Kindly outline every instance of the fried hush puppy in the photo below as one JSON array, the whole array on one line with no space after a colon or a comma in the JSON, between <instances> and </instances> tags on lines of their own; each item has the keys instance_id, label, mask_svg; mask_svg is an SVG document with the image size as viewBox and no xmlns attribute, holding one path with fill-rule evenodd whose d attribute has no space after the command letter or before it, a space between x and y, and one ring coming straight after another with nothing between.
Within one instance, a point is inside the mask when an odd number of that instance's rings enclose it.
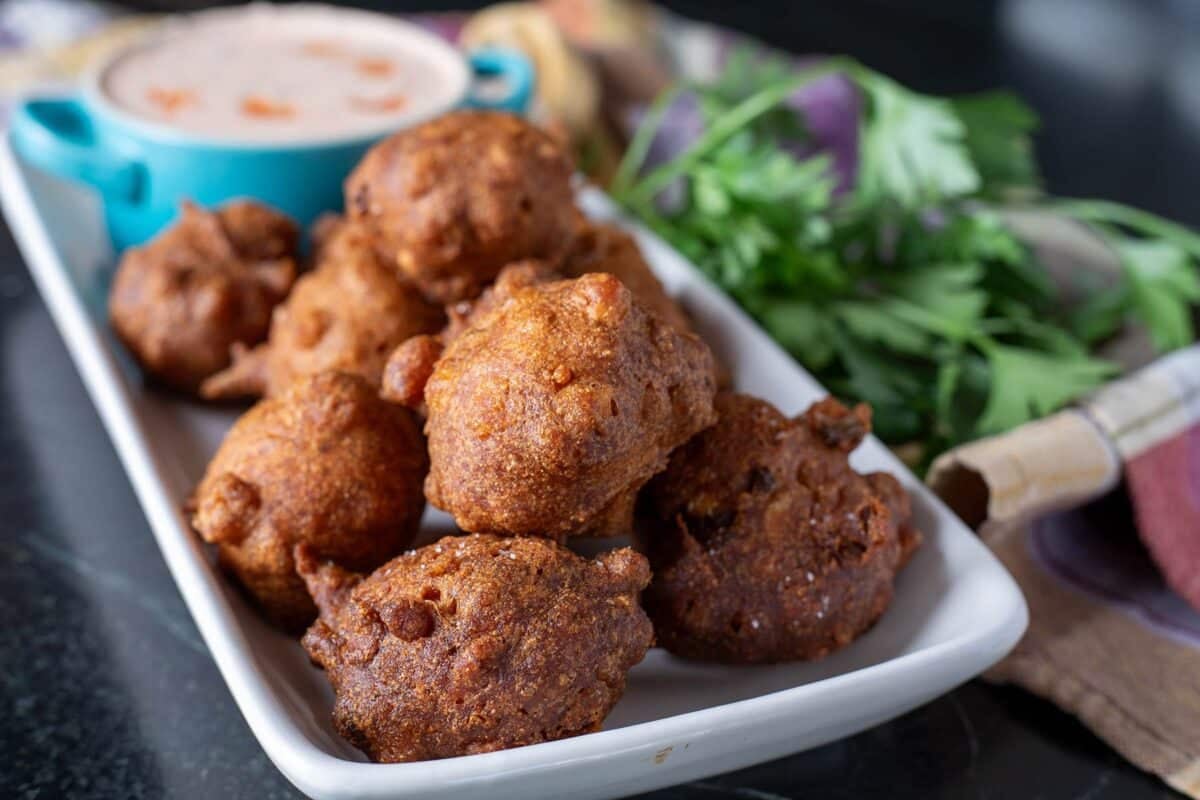
<instances>
[{"instance_id":1,"label":"fried hush puppy","mask_svg":"<svg viewBox=\"0 0 1200 800\"><path fill-rule=\"evenodd\" d=\"M561 273L567 277L579 277L585 274L603 272L616 276L645 306L681 331L693 332L692 325L680 306L670 297L646 261L633 237L615 225L599 223L583 223L561 264Z\"/></svg>"},{"instance_id":2,"label":"fried hush puppy","mask_svg":"<svg viewBox=\"0 0 1200 800\"><path fill-rule=\"evenodd\" d=\"M642 256L633 238L613 225L584 223L564 258L557 261L530 259L506 265L493 283L474 299L461 300L446 307L447 326L437 334L415 337L402 344L389 358L383 388L386 397L424 413L423 388L446 345L478 320L509 299L514 291L521 288L594 273L607 273L617 277L644 306L681 331L693 332L690 322L682 310L667 293ZM718 364L719 379L724 372Z\"/></svg>"},{"instance_id":3,"label":"fried hush puppy","mask_svg":"<svg viewBox=\"0 0 1200 800\"><path fill-rule=\"evenodd\" d=\"M648 308L681 331L699 334L684 310L667 292L644 258L636 241L631 235L615 225L599 223L584 223L560 266L561 273L569 278L591 273L606 272L615 276ZM727 365L715 354L718 388L728 388L733 378Z\"/></svg>"},{"instance_id":4,"label":"fried hush puppy","mask_svg":"<svg viewBox=\"0 0 1200 800\"><path fill-rule=\"evenodd\" d=\"M668 454L698 431L714 423L715 374L711 352L696 336L681 332L646 310L613 275L592 273L578 278L517 288L448 344L424 388L431 469L425 488L428 501L451 514L463 530L479 533L545 536L561 540L570 535L603 536L630 533L635 495L648 479L666 466Z\"/></svg>"},{"instance_id":5,"label":"fried hush puppy","mask_svg":"<svg viewBox=\"0 0 1200 800\"><path fill-rule=\"evenodd\" d=\"M347 214L365 226L384 258L431 299L445 304L476 296L508 263L524 259L558 257L566 250L579 220L571 186L572 164L560 146L542 131L519 117L496 112L464 111L451 113L393 135L371 149L345 182Z\"/></svg>"},{"instance_id":6,"label":"fried hush puppy","mask_svg":"<svg viewBox=\"0 0 1200 800\"><path fill-rule=\"evenodd\" d=\"M464 300L446 307L447 323L439 333L414 336L397 347L389 357L384 369L381 392L386 399L409 407L424 417L427 410L424 403L424 389L446 346L476 322L489 314L512 297L513 293L520 289L561 279L561 275L546 262L538 260L527 260L507 265L497 277L496 281L473 300Z\"/></svg>"},{"instance_id":7,"label":"fried hush puppy","mask_svg":"<svg viewBox=\"0 0 1200 800\"><path fill-rule=\"evenodd\" d=\"M652 627L637 601L650 576L644 557L625 547L589 560L547 540L472 535L444 538L435 544L403 554L365 578L315 558L309 548L297 548L296 561L321 614L302 640L312 659L326 671L336 693L333 717L338 733L378 762L404 762L482 753L596 731L624 691L627 672L643 658L653 639Z\"/></svg>"},{"instance_id":8,"label":"fried hush puppy","mask_svg":"<svg viewBox=\"0 0 1200 800\"><path fill-rule=\"evenodd\" d=\"M251 349L235 345L232 365L201 384L201 395L209 400L277 394L301 376L332 369L357 374L378 387L389 353L408 338L438 330L445 321L444 313L379 261L364 230L354 223L325 223L326 234L319 246L314 270L300 278L288 299L274 310L267 342Z\"/></svg>"},{"instance_id":9,"label":"fried hush puppy","mask_svg":"<svg viewBox=\"0 0 1200 800\"><path fill-rule=\"evenodd\" d=\"M314 619L317 612L293 564L293 547L305 542L318 556L353 570L371 570L403 550L413 541L424 505L421 487L428 461L419 427L408 410L382 400L371 385L359 376L336 372L325 372L299 379L288 391L258 403L235 423L213 459L194 495L192 525L206 541L217 545L220 563L237 577L272 621L287 630L300 630Z\"/></svg>"},{"instance_id":10,"label":"fried hush puppy","mask_svg":"<svg viewBox=\"0 0 1200 800\"><path fill-rule=\"evenodd\" d=\"M184 202L180 220L144 246L127 250L115 274L109 297L109 316L117 335L147 373L168 386L186 392L194 392L203 380L229 365L231 349L235 344L254 345L266 337L272 310L286 296L296 277L295 253L299 230L289 219L263 205L239 200L212 212Z\"/></svg>"},{"instance_id":11,"label":"fried hush puppy","mask_svg":"<svg viewBox=\"0 0 1200 800\"><path fill-rule=\"evenodd\" d=\"M648 486L639 509L639 544L649 557L655 577L642 598L662 646L682 657L731 663L758 663L819 658L843 646L871 627L891 602L895 574L918 544L921 536L911 525L908 498L894 478L885 474L858 475L846 459L869 430L869 410L863 405L850 411L833 399L823 400L792 420L767 403L746 395L722 394L717 399L719 422L673 454L668 469Z\"/></svg>"}]
</instances>

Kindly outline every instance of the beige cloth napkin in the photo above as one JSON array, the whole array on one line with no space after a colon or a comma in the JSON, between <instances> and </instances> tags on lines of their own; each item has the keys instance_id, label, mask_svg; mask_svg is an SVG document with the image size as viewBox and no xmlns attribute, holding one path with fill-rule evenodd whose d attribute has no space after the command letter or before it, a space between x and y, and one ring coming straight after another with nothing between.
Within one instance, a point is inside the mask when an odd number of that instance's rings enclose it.
<instances>
[{"instance_id":1,"label":"beige cloth napkin","mask_svg":"<svg viewBox=\"0 0 1200 800\"><path fill-rule=\"evenodd\" d=\"M1102 390L1084 404L1002 435L963 446L938 458L926 479L932 488L973 525L1022 586L1030 608L1030 630L1012 654L989 674L990 679L1020 685L1073 713L1126 758L1192 798L1200 798L1200 452L1200 345L1164 358ZM1137 527L1109 501L1097 510L1059 513L1105 495L1124 481Z\"/></svg>"}]
</instances>

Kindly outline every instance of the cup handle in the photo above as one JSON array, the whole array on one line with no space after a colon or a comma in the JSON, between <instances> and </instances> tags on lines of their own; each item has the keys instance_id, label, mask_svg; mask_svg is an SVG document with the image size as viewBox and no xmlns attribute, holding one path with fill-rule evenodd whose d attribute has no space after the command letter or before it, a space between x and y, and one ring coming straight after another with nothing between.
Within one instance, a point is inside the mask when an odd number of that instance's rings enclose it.
<instances>
[{"instance_id":1,"label":"cup handle","mask_svg":"<svg viewBox=\"0 0 1200 800\"><path fill-rule=\"evenodd\" d=\"M98 136L91 118L82 104L74 98L27 99L18 105L11 118L10 133L14 147L21 156L36 167L59 177L82 182L95 188L107 199L133 203L141 196L144 182L144 169L136 162L105 146Z\"/></svg>"},{"instance_id":2,"label":"cup handle","mask_svg":"<svg viewBox=\"0 0 1200 800\"><path fill-rule=\"evenodd\" d=\"M467 58L476 77L498 77L503 79L507 89L505 96L494 98L480 96L476 87L472 87L465 104L469 107L505 111L522 114L528 110L535 86L535 75L533 65L527 57L515 50L498 48L485 48L469 52Z\"/></svg>"}]
</instances>

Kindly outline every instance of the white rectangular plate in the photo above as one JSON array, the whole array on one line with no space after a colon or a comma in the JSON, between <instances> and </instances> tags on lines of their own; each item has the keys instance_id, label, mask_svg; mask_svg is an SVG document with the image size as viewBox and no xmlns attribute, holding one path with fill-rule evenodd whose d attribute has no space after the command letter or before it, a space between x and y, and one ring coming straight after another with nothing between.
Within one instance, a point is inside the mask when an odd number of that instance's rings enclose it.
<instances>
[{"instance_id":1,"label":"white rectangular plate","mask_svg":"<svg viewBox=\"0 0 1200 800\"><path fill-rule=\"evenodd\" d=\"M223 577L189 527L180 508L235 414L167 398L147 390L108 330L103 309L112 261L95 197L19 164L5 140L0 149L0 196L9 224L133 484L168 566L232 694L267 755L298 788L316 798L489 798L616 797L724 772L830 742L904 713L980 673L1010 650L1027 626L1027 606L1010 576L972 534L879 442L870 438L853 456L858 469L892 471L913 495L916 520L926 542L899 579L895 601L878 625L851 646L819 662L745 668L692 664L655 649L631 674L627 692L600 733L510 750L430 762L388 765L370 764L331 730L331 690L295 641L266 626ZM767 398L789 414L799 412L826 392L728 299L664 243L632 225L653 268L695 317L699 328L734 372L737 388ZM611 218L615 209L600 192L584 189L580 199L590 215Z\"/></svg>"}]
</instances>

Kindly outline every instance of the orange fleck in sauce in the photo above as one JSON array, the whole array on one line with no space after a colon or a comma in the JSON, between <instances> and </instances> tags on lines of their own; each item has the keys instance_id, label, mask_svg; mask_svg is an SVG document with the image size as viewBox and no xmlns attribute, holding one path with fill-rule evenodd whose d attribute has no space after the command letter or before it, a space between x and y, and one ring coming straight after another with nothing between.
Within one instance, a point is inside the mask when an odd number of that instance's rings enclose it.
<instances>
[{"instance_id":1,"label":"orange fleck in sauce","mask_svg":"<svg viewBox=\"0 0 1200 800\"><path fill-rule=\"evenodd\" d=\"M289 103L277 102L258 96L251 95L242 101L241 110L245 116L261 119L283 119L295 116L295 109Z\"/></svg>"},{"instance_id":2,"label":"orange fleck in sauce","mask_svg":"<svg viewBox=\"0 0 1200 800\"><path fill-rule=\"evenodd\" d=\"M384 58L362 58L356 64L356 68L359 73L371 77L388 77L394 72L395 66L393 62Z\"/></svg>"},{"instance_id":3,"label":"orange fleck in sauce","mask_svg":"<svg viewBox=\"0 0 1200 800\"><path fill-rule=\"evenodd\" d=\"M359 110L376 113L384 113L398 111L404 108L407 104L407 98L402 94L396 93L377 98L350 97L350 102L353 107Z\"/></svg>"},{"instance_id":4,"label":"orange fleck in sauce","mask_svg":"<svg viewBox=\"0 0 1200 800\"><path fill-rule=\"evenodd\" d=\"M312 57L321 58L335 58L344 54L344 50L338 43L330 40L311 40L304 43L301 49L304 54Z\"/></svg>"},{"instance_id":5,"label":"orange fleck in sauce","mask_svg":"<svg viewBox=\"0 0 1200 800\"><path fill-rule=\"evenodd\" d=\"M173 89L158 87L152 87L147 90L147 99L162 112L169 115L174 113L185 107L193 105L198 101L196 95L192 90L182 89Z\"/></svg>"}]
</instances>

